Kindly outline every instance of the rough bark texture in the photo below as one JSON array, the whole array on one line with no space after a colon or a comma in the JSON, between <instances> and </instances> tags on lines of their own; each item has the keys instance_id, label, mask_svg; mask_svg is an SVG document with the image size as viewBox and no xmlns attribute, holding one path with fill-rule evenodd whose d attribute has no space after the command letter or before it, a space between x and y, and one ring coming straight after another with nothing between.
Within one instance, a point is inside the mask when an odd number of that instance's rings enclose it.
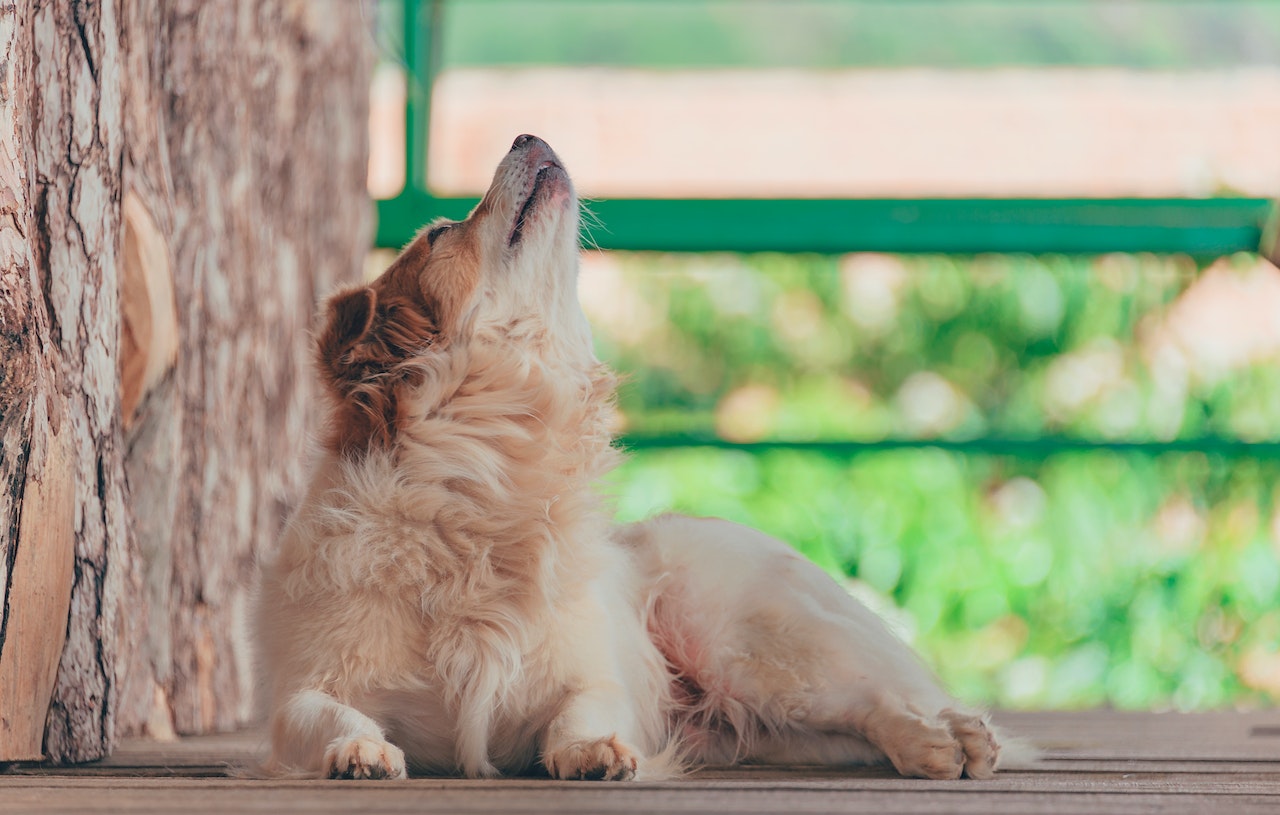
<instances>
[{"instance_id":1,"label":"rough bark texture","mask_svg":"<svg viewBox=\"0 0 1280 815\"><path fill-rule=\"evenodd\" d=\"M26 0L0 5L0 378L0 582L6 603L0 629L0 761L31 757L5 739L7 713L32 709L5 681L5 669L22 675L28 698L41 695L37 664L18 647L19 640L56 651L53 634L67 636L48 713L44 750L51 759L75 762L103 755L121 734L144 731L160 736L231 728L253 716L251 670L242 632L255 553L275 536L296 493L310 401L306 346L317 299L327 290L358 275L372 220L364 192L369 36L364 4L339 0L256 2L250 0ZM70 611L35 626L32 609L59 604L58 554L65 556Z\"/></svg>"},{"instance_id":2,"label":"rough bark texture","mask_svg":"<svg viewBox=\"0 0 1280 815\"><path fill-rule=\"evenodd\" d=\"M50 411L62 405L55 395L58 380L47 315L28 237L33 229L30 171L34 164L27 112L31 103L31 25L25 9L0 8L0 141L0 757L26 759L40 756L44 723L67 620L73 518L67 507L45 525L49 535L37 543L30 533L38 516L49 514L36 495L44 484L56 489L70 502L69 460L54 461L50 450L65 451L68 436L63 413ZM40 546L58 566L57 582L63 587L51 609L31 608L35 597L50 597L52 587L39 579L53 569L39 569L29 556Z\"/></svg>"},{"instance_id":3,"label":"rough bark texture","mask_svg":"<svg viewBox=\"0 0 1280 815\"><path fill-rule=\"evenodd\" d=\"M115 359L118 331L117 290L122 139L120 89L108 71L119 61L119 31L113 5L26 2L9 5L3 12L6 28L13 32L5 73L13 91L5 101L5 138L15 146L4 172L13 174L11 223L24 251L6 253L5 297L13 296L5 322L20 326L14 350L4 355L27 369L2 385L6 417L5 467L10 507L22 514L18 534L3 543L11 557L6 599L8 622L19 622L35 602L27 584L47 575L46 564L73 563L69 626L66 614L43 620L40 646L42 663L64 633L66 638L49 715L46 745L51 754L72 759L92 758L112 741L119 656L132 651L137 629L120 612L136 566L131 556ZM7 634L0 657L26 676L31 634L11 643ZM49 518L43 495L57 481L72 522ZM0 701L39 722L43 712L21 707L33 701L10 698L7 682ZM33 566L24 573L15 567L24 560Z\"/></svg>"}]
</instances>

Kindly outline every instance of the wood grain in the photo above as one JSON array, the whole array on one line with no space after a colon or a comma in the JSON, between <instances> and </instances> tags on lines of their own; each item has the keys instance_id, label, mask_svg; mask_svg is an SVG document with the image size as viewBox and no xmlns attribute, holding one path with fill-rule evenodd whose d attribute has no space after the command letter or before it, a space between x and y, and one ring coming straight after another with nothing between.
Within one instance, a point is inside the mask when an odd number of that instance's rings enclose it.
<instances>
[{"instance_id":1,"label":"wood grain","mask_svg":"<svg viewBox=\"0 0 1280 815\"><path fill-rule=\"evenodd\" d=\"M46 458L26 486L16 550L11 571L3 649L0 653L0 757L22 760L41 759L45 721L65 637L74 573L74 529L75 495L70 448L66 435L54 434L50 436Z\"/></svg>"},{"instance_id":2,"label":"wood grain","mask_svg":"<svg viewBox=\"0 0 1280 815\"><path fill-rule=\"evenodd\" d=\"M1189 714L1090 712L997 714L995 723L1040 745L1045 737L1055 741L1055 754L1029 770L1000 772L993 781L932 782L900 778L886 768L745 767L704 769L679 780L657 783L612 784L524 778L487 781L417 778L404 782L346 782L252 779L252 763L262 752L265 734L259 730L166 743L127 739L109 760L75 768L19 767L0 777L0 802L30 812L68 810L108 813L181 809L185 812L444 812L609 813L654 812L688 813L753 812L1038 813L1042 812L1151 813L1211 812L1272 813L1280 810L1280 738L1264 736L1280 717L1277 712ZM1184 742L1174 750L1169 739Z\"/></svg>"}]
</instances>

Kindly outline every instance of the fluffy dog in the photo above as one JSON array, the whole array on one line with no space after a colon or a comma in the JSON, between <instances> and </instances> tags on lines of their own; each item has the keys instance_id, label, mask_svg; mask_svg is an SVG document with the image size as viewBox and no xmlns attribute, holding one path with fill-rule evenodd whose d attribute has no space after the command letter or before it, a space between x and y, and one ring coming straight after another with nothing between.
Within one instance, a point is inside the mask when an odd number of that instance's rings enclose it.
<instances>
[{"instance_id":1,"label":"fluffy dog","mask_svg":"<svg viewBox=\"0 0 1280 815\"><path fill-rule=\"evenodd\" d=\"M776 539L724 521L671 516L616 528L595 484L619 461L609 430L615 379L593 354L590 331L577 301L578 201L562 162L543 140L521 135L499 166L488 194L465 221L436 224L416 238L376 282L332 296L316 346L318 370L331 402L324 446L306 495L272 556L264 561L255 627L270 694L271 768L333 778L404 778L407 771L480 777L545 770L553 778L621 780L669 775L698 764L738 762L891 763L904 776L988 778L996 768L1000 747L981 717L961 711L904 644L827 576Z\"/></svg>"}]
</instances>

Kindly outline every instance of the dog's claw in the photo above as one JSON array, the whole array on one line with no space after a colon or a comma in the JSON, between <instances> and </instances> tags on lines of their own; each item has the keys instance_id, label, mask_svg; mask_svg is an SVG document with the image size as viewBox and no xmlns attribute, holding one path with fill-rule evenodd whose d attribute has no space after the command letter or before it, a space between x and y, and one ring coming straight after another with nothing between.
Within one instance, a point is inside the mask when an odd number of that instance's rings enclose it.
<instances>
[{"instance_id":1,"label":"dog's claw","mask_svg":"<svg viewBox=\"0 0 1280 815\"><path fill-rule=\"evenodd\" d=\"M638 761L633 751L614 736L602 739L572 742L544 756L543 762L551 777L566 780L592 780L621 781L631 780L635 777Z\"/></svg>"},{"instance_id":2,"label":"dog's claw","mask_svg":"<svg viewBox=\"0 0 1280 815\"><path fill-rule=\"evenodd\" d=\"M326 777L330 779L368 780L403 779L407 777L404 754L400 749L386 742L365 737L341 739L330 744L325 757Z\"/></svg>"}]
</instances>

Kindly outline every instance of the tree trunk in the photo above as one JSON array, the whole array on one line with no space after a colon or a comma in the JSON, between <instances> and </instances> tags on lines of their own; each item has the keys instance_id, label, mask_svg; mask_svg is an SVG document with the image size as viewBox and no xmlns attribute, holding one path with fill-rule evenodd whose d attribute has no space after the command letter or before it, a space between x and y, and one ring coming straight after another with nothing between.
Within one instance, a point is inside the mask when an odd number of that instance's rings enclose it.
<instances>
[{"instance_id":1,"label":"tree trunk","mask_svg":"<svg viewBox=\"0 0 1280 815\"><path fill-rule=\"evenodd\" d=\"M252 717L252 671L243 633L255 552L276 534L300 486L298 469L309 412L308 330L318 297L335 285L356 278L371 231L365 188L369 31L363 3L169 0L21 0L0 13L0 374L0 584L5 600L0 637L0 761L39 756L67 762L105 755L118 735L142 731L158 736L233 728Z\"/></svg>"},{"instance_id":2,"label":"tree trunk","mask_svg":"<svg viewBox=\"0 0 1280 815\"><path fill-rule=\"evenodd\" d=\"M58 672L48 724L48 750L61 758L92 758L112 740L119 659L132 651L137 629L120 612L135 569L127 516L115 357L119 324L117 296L122 130L120 97L99 80L106 68L118 60L119 33L112 6L73 9L69 4L17 3L0 10L6 52L3 126L6 223L3 333L11 344L0 396L5 438L3 463L9 531L2 543L7 559L4 634L0 652L0 728L6 759L38 756L54 665ZM66 638L60 663L55 649Z\"/></svg>"}]
</instances>

